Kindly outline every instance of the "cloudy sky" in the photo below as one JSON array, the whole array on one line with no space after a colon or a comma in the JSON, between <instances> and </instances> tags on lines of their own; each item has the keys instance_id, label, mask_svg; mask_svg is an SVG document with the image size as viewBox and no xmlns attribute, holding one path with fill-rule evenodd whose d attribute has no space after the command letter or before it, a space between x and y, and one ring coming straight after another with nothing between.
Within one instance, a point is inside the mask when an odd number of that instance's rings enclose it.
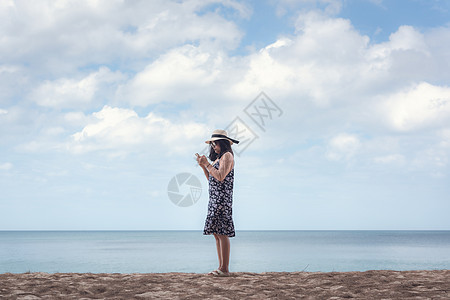
<instances>
[{"instance_id":1,"label":"cloudy sky","mask_svg":"<svg viewBox=\"0 0 450 300\"><path fill-rule=\"evenodd\" d=\"M82 0L66 1L24 1L2 0L0 9L0 230L203 230L208 198L208 182L194 160L194 153L203 151L205 141L214 129L238 126L252 133L253 139L235 146L236 158L233 214L237 230L294 229L450 229L450 2L443 0L332 0L236 1L232 0L144 1ZM168 197L168 183L179 173L192 173L202 184L200 200L188 207L176 206ZM184 185L179 193L189 193L189 188ZM263 101L277 110L264 109ZM250 111L259 107L260 117Z\"/></svg>"}]
</instances>

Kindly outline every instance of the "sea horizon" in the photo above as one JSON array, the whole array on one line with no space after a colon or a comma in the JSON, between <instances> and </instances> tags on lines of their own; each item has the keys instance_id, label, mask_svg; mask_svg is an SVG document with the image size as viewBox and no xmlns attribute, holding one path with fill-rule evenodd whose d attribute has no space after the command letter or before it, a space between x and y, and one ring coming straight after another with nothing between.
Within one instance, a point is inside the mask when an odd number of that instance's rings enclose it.
<instances>
[{"instance_id":1,"label":"sea horizon","mask_svg":"<svg viewBox=\"0 0 450 300\"><path fill-rule=\"evenodd\" d=\"M203 229L1 229L0 232L41 232L39 231L48 232L82 232L86 231L99 232L109 232L107 231L116 232L156 232L203 232ZM272 232L276 231L285 232L293 231L306 232L319 232L354 231L381 231L379 232L388 231L386 232L395 231L409 231L414 232L416 231L421 232L425 231L434 232L443 232L450 231L450 229L254 229L236 229L236 232Z\"/></svg>"}]
</instances>

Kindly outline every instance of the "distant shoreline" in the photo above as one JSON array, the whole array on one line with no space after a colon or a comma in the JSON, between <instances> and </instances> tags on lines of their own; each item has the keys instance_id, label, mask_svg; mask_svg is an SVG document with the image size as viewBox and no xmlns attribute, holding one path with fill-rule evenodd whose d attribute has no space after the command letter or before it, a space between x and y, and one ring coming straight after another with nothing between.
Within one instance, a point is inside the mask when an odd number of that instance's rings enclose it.
<instances>
[{"instance_id":1,"label":"distant shoreline","mask_svg":"<svg viewBox=\"0 0 450 300\"><path fill-rule=\"evenodd\" d=\"M359 272L270 272L259 273L239 272L233 273L228 277L214 277L208 274L186 273L132 273L128 274L116 273L56 273L52 274L39 272L33 273L6 273L0 274L0 296L11 298L18 298L37 299L44 297L71 299L88 298L157 298L170 299L174 298L195 299L205 299L221 296L225 298L238 299L252 296L257 299L270 298L296 298L303 297L326 298L334 297L347 298L405 298L410 297L443 298L450 298L450 270L418 271L403 271L378 270Z\"/></svg>"},{"instance_id":2,"label":"distant shoreline","mask_svg":"<svg viewBox=\"0 0 450 300\"><path fill-rule=\"evenodd\" d=\"M449 232L450 229L267 229L265 230L236 230L236 232ZM35 229L1 230L0 228L0 232L198 232L202 233L204 229L192 230L176 230L178 229L171 230L167 230L135 229L137 230L129 229L122 230L120 229L79 229L69 230L71 229L63 230L55 230L51 229L45 230Z\"/></svg>"}]
</instances>

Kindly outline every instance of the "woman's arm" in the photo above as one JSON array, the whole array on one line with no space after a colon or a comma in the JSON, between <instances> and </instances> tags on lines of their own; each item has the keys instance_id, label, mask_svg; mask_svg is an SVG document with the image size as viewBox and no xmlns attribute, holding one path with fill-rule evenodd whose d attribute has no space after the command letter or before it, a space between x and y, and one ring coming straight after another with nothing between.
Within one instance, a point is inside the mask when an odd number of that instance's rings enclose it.
<instances>
[{"instance_id":1,"label":"woman's arm","mask_svg":"<svg viewBox=\"0 0 450 300\"><path fill-rule=\"evenodd\" d=\"M201 166L206 177L209 182L209 173L205 166L201 165Z\"/></svg>"},{"instance_id":2,"label":"woman's arm","mask_svg":"<svg viewBox=\"0 0 450 300\"><path fill-rule=\"evenodd\" d=\"M209 163L205 164L206 169L209 173L211 175L219 181L222 182L224 179L232 169L234 164L234 160L233 155L229 152L226 153L221 157L219 168L218 170L211 165Z\"/></svg>"}]
</instances>

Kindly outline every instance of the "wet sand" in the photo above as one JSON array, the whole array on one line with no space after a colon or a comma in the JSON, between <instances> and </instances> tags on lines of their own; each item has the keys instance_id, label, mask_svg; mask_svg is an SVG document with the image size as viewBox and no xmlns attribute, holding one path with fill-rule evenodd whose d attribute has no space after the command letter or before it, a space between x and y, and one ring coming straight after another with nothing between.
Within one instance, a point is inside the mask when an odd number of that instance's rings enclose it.
<instances>
[{"instance_id":1,"label":"wet sand","mask_svg":"<svg viewBox=\"0 0 450 300\"><path fill-rule=\"evenodd\" d=\"M328 273L310 272L275 272L257 273L237 272L228 277L214 277L208 274L188 273L140 273L132 274L110 273L28 273L16 274L8 273L0 274L0 299L269 299L299 299L303 298L328 299L356 298L361 299L450 299L450 270L437 270L435 271L377 271L355 272L332 272Z\"/></svg>"}]
</instances>

